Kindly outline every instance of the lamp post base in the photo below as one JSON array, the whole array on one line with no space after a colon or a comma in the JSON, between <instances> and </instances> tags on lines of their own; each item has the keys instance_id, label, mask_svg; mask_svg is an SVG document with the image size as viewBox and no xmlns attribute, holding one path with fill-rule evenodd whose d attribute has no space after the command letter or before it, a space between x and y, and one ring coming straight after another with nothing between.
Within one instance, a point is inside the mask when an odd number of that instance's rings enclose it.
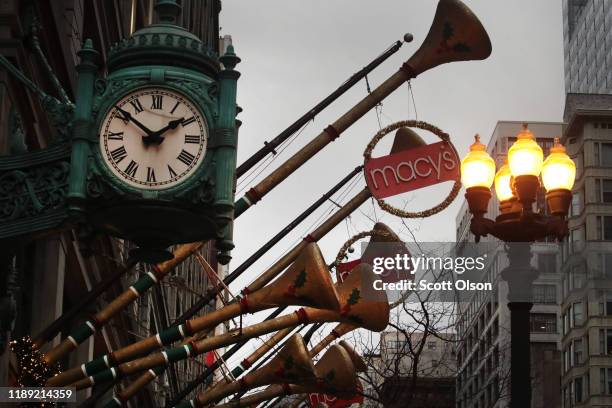
<instances>
[{"instance_id":1,"label":"lamp post base","mask_svg":"<svg viewBox=\"0 0 612 408\"><path fill-rule=\"evenodd\" d=\"M531 407L531 394L530 339L530 311L533 304L528 302L511 302L507 304L510 311L511 327L511 345L510 350L511 356L510 395L510 408L527 408Z\"/></svg>"}]
</instances>

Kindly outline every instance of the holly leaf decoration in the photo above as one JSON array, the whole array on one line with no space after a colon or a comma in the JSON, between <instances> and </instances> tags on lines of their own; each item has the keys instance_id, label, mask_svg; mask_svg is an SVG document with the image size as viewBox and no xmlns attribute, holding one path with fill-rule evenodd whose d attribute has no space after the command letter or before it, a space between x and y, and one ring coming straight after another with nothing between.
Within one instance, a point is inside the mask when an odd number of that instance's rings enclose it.
<instances>
[{"instance_id":1,"label":"holly leaf decoration","mask_svg":"<svg viewBox=\"0 0 612 408\"><path fill-rule=\"evenodd\" d=\"M298 275L295 280L294 282L294 286L297 288L299 288L303 287L306 282L307 275L305 270L302 270Z\"/></svg>"},{"instance_id":2,"label":"holly leaf decoration","mask_svg":"<svg viewBox=\"0 0 612 408\"><path fill-rule=\"evenodd\" d=\"M290 370L294 365L294 361L293 356L289 355L284 361L284 367L286 370Z\"/></svg>"},{"instance_id":3,"label":"holly leaf decoration","mask_svg":"<svg viewBox=\"0 0 612 408\"><path fill-rule=\"evenodd\" d=\"M446 22L444 25L443 32L443 36L444 40L449 40L454 34L454 30L452 26L449 22Z\"/></svg>"},{"instance_id":4,"label":"holly leaf decoration","mask_svg":"<svg viewBox=\"0 0 612 408\"><path fill-rule=\"evenodd\" d=\"M360 298L360 293L359 289L355 289L357 288L353 289L347 301L348 306L349 305L353 305L357 304Z\"/></svg>"},{"instance_id":5,"label":"holly leaf decoration","mask_svg":"<svg viewBox=\"0 0 612 408\"><path fill-rule=\"evenodd\" d=\"M452 47L455 52L470 52L471 50L469 46L466 43L460 42L458 43L457 43Z\"/></svg>"},{"instance_id":6,"label":"holly leaf decoration","mask_svg":"<svg viewBox=\"0 0 612 408\"><path fill-rule=\"evenodd\" d=\"M324 377L324 381L328 383L333 381L336 375L335 374L335 370L332 369L332 370L327 373Z\"/></svg>"}]
</instances>

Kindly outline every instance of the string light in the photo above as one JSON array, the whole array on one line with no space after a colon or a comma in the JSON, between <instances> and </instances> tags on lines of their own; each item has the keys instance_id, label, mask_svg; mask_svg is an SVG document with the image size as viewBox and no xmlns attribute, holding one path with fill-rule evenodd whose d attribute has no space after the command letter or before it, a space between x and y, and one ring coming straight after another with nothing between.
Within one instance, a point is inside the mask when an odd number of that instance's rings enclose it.
<instances>
[{"instance_id":1,"label":"string light","mask_svg":"<svg viewBox=\"0 0 612 408\"><path fill-rule=\"evenodd\" d=\"M43 354L34 346L31 337L27 336L20 339L11 341L10 348L16 357L19 369L17 380L18 386L40 387L44 385L48 379L56 375L60 372L59 364L50 365L45 362Z\"/></svg>"}]
</instances>

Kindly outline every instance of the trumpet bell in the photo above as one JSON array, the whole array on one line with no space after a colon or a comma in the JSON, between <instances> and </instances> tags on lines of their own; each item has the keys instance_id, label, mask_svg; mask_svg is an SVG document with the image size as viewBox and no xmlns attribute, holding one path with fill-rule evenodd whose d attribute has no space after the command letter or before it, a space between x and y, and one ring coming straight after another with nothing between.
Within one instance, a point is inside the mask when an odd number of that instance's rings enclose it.
<instances>
[{"instance_id":1,"label":"trumpet bell","mask_svg":"<svg viewBox=\"0 0 612 408\"><path fill-rule=\"evenodd\" d=\"M299 333L296 333L288 340L280 351L264 366L254 373L255 381L249 383L249 387L254 387L267 384L286 383L297 383L305 381L313 381L316 377L316 370L310 357L303 339Z\"/></svg>"},{"instance_id":2,"label":"trumpet bell","mask_svg":"<svg viewBox=\"0 0 612 408\"><path fill-rule=\"evenodd\" d=\"M343 340L342 340L337 344L345 349L349 355L357 372L363 372L367 371L367 366L362 358L353 348L350 344Z\"/></svg>"},{"instance_id":3,"label":"trumpet bell","mask_svg":"<svg viewBox=\"0 0 612 408\"><path fill-rule=\"evenodd\" d=\"M304 382L315 382L317 378L316 370L309 355L302 337L300 334L295 334L287 341L283 347L270 361L270 362L257 370L247 374L239 380L214 387L206 393L199 393L196 398L197 406L206 406L240 390L244 391L264 385L277 384L283 384L289 382L301 383Z\"/></svg>"},{"instance_id":4,"label":"trumpet bell","mask_svg":"<svg viewBox=\"0 0 612 408\"><path fill-rule=\"evenodd\" d=\"M408 127L400 127L396 132L391 150L391 154L398 153L402 151L412 149L418 147L423 146L427 143L414 131Z\"/></svg>"},{"instance_id":5,"label":"trumpet bell","mask_svg":"<svg viewBox=\"0 0 612 408\"><path fill-rule=\"evenodd\" d=\"M298 257L279 278L252 294L250 302L255 305L270 305L285 306L294 305L307 306L324 309L339 310L340 306L338 295L329 270L318 245L310 242L302 251Z\"/></svg>"},{"instance_id":6,"label":"trumpet bell","mask_svg":"<svg viewBox=\"0 0 612 408\"><path fill-rule=\"evenodd\" d=\"M491 53L492 49L489 37L485 29L477 17L465 4L458 0L440 0L435 15L431 28L423 43L417 51L406 63L414 77L427 70L442 64L456 61L479 60L487 58Z\"/></svg>"},{"instance_id":7,"label":"trumpet bell","mask_svg":"<svg viewBox=\"0 0 612 408\"><path fill-rule=\"evenodd\" d=\"M339 312L320 309L308 309L307 313L313 321L337 321L379 332L388 326L390 309L387 296L385 291L374 290L374 282L377 278L370 265L363 263L354 268L347 278L337 286L341 307Z\"/></svg>"},{"instance_id":8,"label":"trumpet bell","mask_svg":"<svg viewBox=\"0 0 612 408\"><path fill-rule=\"evenodd\" d=\"M292 391L299 392L323 392L339 396L345 396L350 397L356 392L357 386L357 378L355 368L348 352L342 346L335 345L330 347L316 364L315 368L317 375L317 379L315 383L308 382L298 385L292 386Z\"/></svg>"}]
</instances>

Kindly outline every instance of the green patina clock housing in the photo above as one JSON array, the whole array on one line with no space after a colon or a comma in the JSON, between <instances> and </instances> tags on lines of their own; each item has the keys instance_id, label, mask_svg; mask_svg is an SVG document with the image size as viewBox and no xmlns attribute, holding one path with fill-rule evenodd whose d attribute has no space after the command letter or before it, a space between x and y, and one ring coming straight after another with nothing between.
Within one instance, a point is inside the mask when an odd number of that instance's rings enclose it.
<instances>
[{"instance_id":1,"label":"green patina clock housing","mask_svg":"<svg viewBox=\"0 0 612 408\"><path fill-rule=\"evenodd\" d=\"M95 78L95 53L87 43L81 52L82 61L79 71L79 87L75 112L71 176L68 200L72 214L77 214L95 229L132 241L140 248L134 252L139 259L157 263L170 255L164 249L173 244L215 239L219 250L228 251L233 247L231 234L232 230L237 139L236 124L236 84L239 74L234 68L239 61L231 45L220 59L193 34L173 24L180 7L172 2L165 4L162 0L157 6L161 22L135 32L130 38L122 41L111 48L107 62L108 75L104 78ZM118 102L127 96L151 88L179 96L189 103L201 114L206 130L200 137L207 140L204 152L188 175L166 187L141 187L130 182L109 165L99 141L105 119L116 107ZM145 145L143 152L170 148L169 144L177 141L166 134L167 145ZM120 157L130 171L137 161ZM138 121L138 107L124 109ZM128 123L122 112L113 120ZM187 128L183 123L175 125L174 133ZM195 151L186 153L188 158L195 157ZM138 170L141 178L145 173L142 167ZM168 121L180 120L169 116Z\"/></svg>"}]
</instances>

